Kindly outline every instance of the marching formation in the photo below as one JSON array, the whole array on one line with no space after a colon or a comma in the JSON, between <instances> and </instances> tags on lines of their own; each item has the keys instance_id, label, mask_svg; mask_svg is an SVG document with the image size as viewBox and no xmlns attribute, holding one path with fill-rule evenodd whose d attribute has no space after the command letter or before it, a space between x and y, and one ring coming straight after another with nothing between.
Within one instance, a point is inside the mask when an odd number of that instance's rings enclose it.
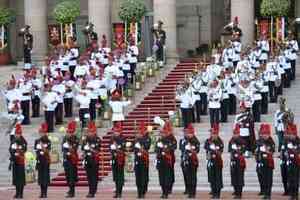
<instances>
[{"instance_id":1,"label":"marching formation","mask_svg":"<svg viewBox=\"0 0 300 200\"><path fill-rule=\"evenodd\" d=\"M103 111L107 100L112 110L113 132L110 145L112 174L115 185L115 198L122 198L126 152L134 152L134 168L138 198L144 198L148 191L149 173L149 150L152 142L145 122L141 122L133 141L127 140L122 134L122 121L124 121L124 110L131 102L122 100L122 91L133 81L139 52L134 40L130 40L130 44L120 51L112 52L106 45L106 36L102 37L101 48L97 44L97 37L92 33L90 45L81 56L75 38L70 38L69 45L54 49L46 64L40 71L40 78L38 68L26 62L21 78L13 75L8 84L5 93L9 115L16 116L22 123L17 122L10 136L10 158L14 184L16 188L15 198L22 198L25 184L25 154L27 150L27 143L22 134L21 124L26 125L30 124L30 117L40 117L40 103L43 107L45 119L39 130L40 136L34 143L37 161L38 181L41 191L40 198L47 198L48 186L50 182L51 144L47 133L54 131L56 125L63 125L63 118L74 118L74 100L78 105L78 114L82 130L86 130L80 138L76 135L77 122L70 120L67 126L66 134L62 140L61 148L63 157L63 165L69 190L65 196L72 199L75 195L75 187L78 180L78 164L81 160L86 172L89 189L87 198L94 198L98 188L99 164L101 157L101 140L97 135L95 120L99 112ZM192 123L201 123L201 116L210 114L210 135L203 144L206 155L208 176L212 198L219 200L223 186L223 163L222 154L226 145L219 135L219 124L228 122L228 115L236 115L234 123L233 134L229 143L231 183L234 189L233 198L238 199L242 198L243 188L245 184L244 175L248 159L254 158L256 162L256 169L260 187L260 194L263 199L270 199L271 195L273 179L275 143L271 135L271 124L261 123L258 134L255 133L255 122L261 122L261 114L268 114L268 102L276 103L284 88L291 88L291 81L295 80L298 45L291 32L287 41L279 44L272 54L268 40L264 34L251 47L243 48L240 40L242 34L239 28L224 48L219 50L211 57L210 64L200 62L191 77L187 77L184 83L176 88L176 98L180 103L184 129L179 142L177 142L170 120L163 121L160 128L160 137L155 141L156 167L162 192L161 198L166 199L171 194L175 180L175 151L179 148L181 155L181 166L185 184L185 193L188 198L195 198L197 191L198 155L201 151L200 142L194 129ZM284 186L284 195L288 195L293 199L298 199L300 160L300 141L293 118L293 113L288 109L284 98L279 98L279 108L274 116L274 126L279 143L277 151L280 152L282 181ZM165 38L165 34L159 28L158 36Z\"/></svg>"}]
</instances>

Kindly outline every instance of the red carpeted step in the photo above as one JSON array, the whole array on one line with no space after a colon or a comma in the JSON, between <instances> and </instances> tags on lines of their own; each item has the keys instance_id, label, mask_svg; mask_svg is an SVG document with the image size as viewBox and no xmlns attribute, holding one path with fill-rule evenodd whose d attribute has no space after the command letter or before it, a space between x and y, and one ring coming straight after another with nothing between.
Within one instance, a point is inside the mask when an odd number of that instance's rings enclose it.
<instances>
[{"instance_id":1,"label":"red carpeted step","mask_svg":"<svg viewBox=\"0 0 300 200\"><path fill-rule=\"evenodd\" d=\"M123 134L127 141L134 141L136 132L135 127L137 124L143 121L153 126L155 130L158 126L153 123L154 116L159 116L164 119L168 119L168 111L174 110L179 106L179 102L175 101L175 90L177 85L182 83L187 75L194 71L195 67L195 63L180 63L168 74L164 80L160 82L150 94L148 94L140 104L136 106L136 108L125 117L125 121L123 121ZM111 137L113 133L110 129L104 137L103 135L101 144L102 150L102 159L103 159L100 163L99 178L103 178L109 174L111 169L110 162L111 156L109 150L109 146L111 141ZM78 173L79 175L79 181L75 186L88 186L88 184L85 171L81 163L78 163L79 167ZM67 186L64 173L60 173L57 177L53 178L50 185L55 186L62 187Z\"/></svg>"}]
</instances>

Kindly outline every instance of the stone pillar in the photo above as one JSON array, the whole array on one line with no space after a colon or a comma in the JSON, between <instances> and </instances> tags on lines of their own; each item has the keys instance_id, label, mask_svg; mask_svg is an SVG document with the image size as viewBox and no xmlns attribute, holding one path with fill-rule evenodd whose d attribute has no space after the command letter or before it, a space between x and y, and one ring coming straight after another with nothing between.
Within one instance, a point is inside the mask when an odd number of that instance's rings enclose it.
<instances>
[{"instance_id":1,"label":"stone pillar","mask_svg":"<svg viewBox=\"0 0 300 200\"><path fill-rule=\"evenodd\" d=\"M253 44L252 43L254 39L255 24L254 17L254 0L231 0L231 16L232 22L236 15L239 19L239 25L243 32L243 34L242 41L244 45L251 44Z\"/></svg>"},{"instance_id":2,"label":"stone pillar","mask_svg":"<svg viewBox=\"0 0 300 200\"><path fill-rule=\"evenodd\" d=\"M48 39L47 14L47 0L24 0L24 6L25 24L30 25L31 27L30 31L33 35L33 45L32 56L33 62L38 62L43 61L48 51Z\"/></svg>"},{"instance_id":3,"label":"stone pillar","mask_svg":"<svg viewBox=\"0 0 300 200\"><path fill-rule=\"evenodd\" d=\"M103 34L105 34L107 38L108 44L108 46L111 46L111 11L110 0L88 0L88 4L89 4L88 8L89 18L89 22L93 23L94 25L94 29L95 31L98 35L99 40L101 40Z\"/></svg>"},{"instance_id":4,"label":"stone pillar","mask_svg":"<svg viewBox=\"0 0 300 200\"><path fill-rule=\"evenodd\" d=\"M0 7L8 7L8 0L0 0Z\"/></svg>"},{"instance_id":5,"label":"stone pillar","mask_svg":"<svg viewBox=\"0 0 300 200\"><path fill-rule=\"evenodd\" d=\"M173 62L178 60L177 43L177 36L176 15L176 0L153 0L154 19L154 23L157 23L158 20L161 20L164 24L163 23L163 28L166 32L166 53L167 61L169 62Z\"/></svg>"},{"instance_id":6,"label":"stone pillar","mask_svg":"<svg viewBox=\"0 0 300 200\"><path fill-rule=\"evenodd\" d=\"M296 0L295 3L296 4L295 7L295 17L298 18L300 17L300 0Z\"/></svg>"}]
</instances>

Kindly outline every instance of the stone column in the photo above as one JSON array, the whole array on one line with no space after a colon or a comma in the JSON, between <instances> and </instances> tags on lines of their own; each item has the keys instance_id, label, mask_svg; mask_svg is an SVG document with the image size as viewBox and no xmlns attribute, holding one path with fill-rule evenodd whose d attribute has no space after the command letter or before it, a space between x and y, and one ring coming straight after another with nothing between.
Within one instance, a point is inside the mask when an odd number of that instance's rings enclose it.
<instances>
[{"instance_id":1,"label":"stone column","mask_svg":"<svg viewBox=\"0 0 300 200\"><path fill-rule=\"evenodd\" d=\"M176 15L176 0L153 0L154 19L154 23L157 23L158 20L161 20L164 24L163 23L163 28L166 32L166 53L167 61L169 62L173 62L178 60L177 43L177 36Z\"/></svg>"},{"instance_id":2,"label":"stone column","mask_svg":"<svg viewBox=\"0 0 300 200\"><path fill-rule=\"evenodd\" d=\"M31 26L30 32L33 34L33 45L32 56L33 62L38 62L43 61L48 51L48 39L47 14L47 0L24 0L24 6L25 24Z\"/></svg>"},{"instance_id":3,"label":"stone column","mask_svg":"<svg viewBox=\"0 0 300 200\"><path fill-rule=\"evenodd\" d=\"M296 0L295 3L296 4L295 7L295 17L298 18L300 17L300 0Z\"/></svg>"},{"instance_id":4,"label":"stone column","mask_svg":"<svg viewBox=\"0 0 300 200\"><path fill-rule=\"evenodd\" d=\"M7 7L8 5L8 0L0 0L0 7Z\"/></svg>"},{"instance_id":5,"label":"stone column","mask_svg":"<svg viewBox=\"0 0 300 200\"><path fill-rule=\"evenodd\" d=\"M89 18L89 22L93 23L94 25L94 29L95 31L98 35L99 40L101 40L103 34L105 34L107 38L108 44L109 47L111 44L111 11L110 0L88 0L88 4L89 4L88 8Z\"/></svg>"},{"instance_id":6,"label":"stone column","mask_svg":"<svg viewBox=\"0 0 300 200\"><path fill-rule=\"evenodd\" d=\"M244 45L251 44L253 43L254 37L255 24L254 19L254 0L231 0L231 16L232 22L236 15L239 19L239 25L243 32L243 34L242 41Z\"/></svg>"}]
</instances>

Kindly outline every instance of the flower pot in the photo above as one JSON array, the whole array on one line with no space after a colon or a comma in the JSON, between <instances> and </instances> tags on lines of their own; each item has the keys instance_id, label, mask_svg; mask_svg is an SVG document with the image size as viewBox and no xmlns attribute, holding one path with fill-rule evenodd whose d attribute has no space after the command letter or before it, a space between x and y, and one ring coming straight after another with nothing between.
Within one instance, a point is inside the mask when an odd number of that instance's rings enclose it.
<instances>
[{"instance_id":1,"label":"flower pot","mask_svg":"<svg viewBox=\"0 0 300 200\"><path fill-rule=\"evenodd\" d=\"M10 55L8 52L1 52L0 55L0 65L5 65L9 64L11 60Z\"/></svg>"},{"instance_id":2,"label":"flower pot","mask_svg":"<svg viewBox=\"0 0 300 200\"><path fill-rule=\"evenodd\" d=\"M136 90L141 90L141 83L140 82L136 82L135 84L136 86Z\"/></svg>"},{"instance_id":3,"label":"flower pot","mask_svg":"<svg viewBox=\"0 0 300 200\"><path fill-rule=\"evenodd\" d=\"M141 76L141 82L144 83L145 83L145 75L143 73Z\"/></svg>"},{"instance_id":4,"label":"flower pot","mask_svg":"<svg viewBox=\"0 0 300 200\"><path fill-rule=\"evenodd\" d=\"M51 163L54 164L58 163L59 161L59 153L55 150L50 153Z\"/></svg>"},{"instance_id":5,"label":"flower pot","mask_svg":"<svg viewBox=\"0 0 300 200\"><path fill-rule=\"evenodd\" d=\"M33 171L27 171L26 169L25 180L26 178L26 183L34 183L36 180L35 172Z\"/></svg>"}]
</instances>

